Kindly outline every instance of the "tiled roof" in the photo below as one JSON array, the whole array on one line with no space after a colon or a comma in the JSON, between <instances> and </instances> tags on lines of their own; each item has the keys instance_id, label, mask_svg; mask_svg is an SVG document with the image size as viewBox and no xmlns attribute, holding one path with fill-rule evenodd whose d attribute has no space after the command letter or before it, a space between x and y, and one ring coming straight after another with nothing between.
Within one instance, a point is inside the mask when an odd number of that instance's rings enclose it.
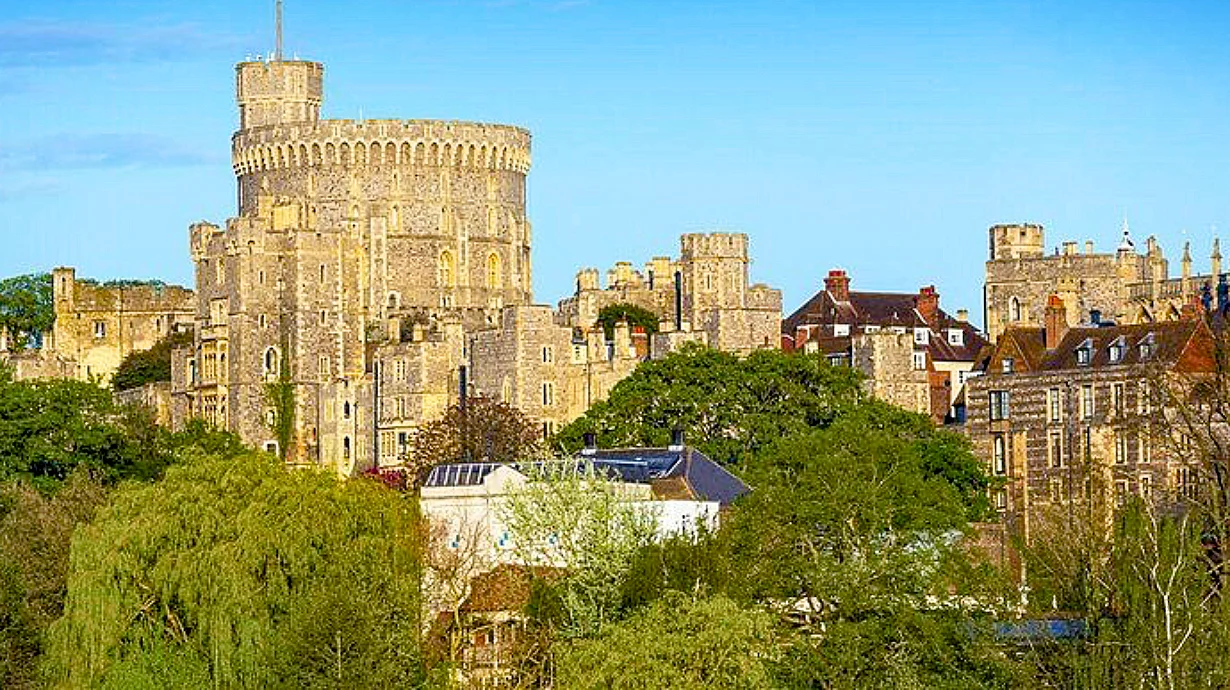
<instances>
[{"instance_id":1,"label":"tiled roof","mask_svg":"<svg viewBox=\"0 0 1230 690\"><path fill-rule=\"evenodd\" d=\"M1211 355L1211 351L1203 354L1189 347L1195 338L1211 338L1211 332L1203 319L1182 320L1107 327L1078 327L1068 329L1055 350L1045 349L1045 331L1040 328L1009 327L1003 334L993 356L987 364L996 373L1000 363L1006 356L1015 359L1014 369L1018 371L1046 371L1143 364L1159 364L1170 367L1203 369L1203 358ZM1111 360L1111 345L1118 342L1124 346L1118 361ZM1087 364L1078 363L1078 349L1089 348L1090 359ZM1140 346L1147 342L1152 344L1146 351Z\"/></svg>"},{"instance_id":2,"label":"tiled roof","mask_svg":"<svg viewBox=\"0 0 1230 690\"><path fill-rule=\"evenodd\" d=\"M859 333L858 327L868 325L884 328L899 327L909 329L928 326L916 307L918 295L913 293L849 292L849 302L837 302L827 290L821 290L782 322L782 334L793 340L799 328L811 325L845 324L851 327L851 336ZM967 322L956 319L942 309L938 309L936 322L932 328L933 336L926 347L934 361L970 362L974 360L979 352L987 343L977 329ZM818 337L810 336L807 342L816 342L819 351L830 354L850 351L850 336L833 336L826 333ZM948 343L947 332L951 329L962 330L962 344L956 345Z\"/></svg>"}]
</instances>

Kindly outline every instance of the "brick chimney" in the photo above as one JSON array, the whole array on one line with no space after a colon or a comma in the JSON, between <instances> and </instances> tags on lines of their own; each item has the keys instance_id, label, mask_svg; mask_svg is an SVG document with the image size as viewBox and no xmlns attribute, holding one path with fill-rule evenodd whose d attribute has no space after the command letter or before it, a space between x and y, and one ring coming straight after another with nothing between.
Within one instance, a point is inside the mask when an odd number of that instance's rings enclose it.
<instances>
[{"instance_id":1,"label":"brick chimney","mask_svg":"<svg viewBox=\"0 0 1230 690\"><path fill-rule=\"evenodd\" d=\"M831 269L825 279L825 289L832 297L836 302L849 302L849 291L850 279L844 270L838 269Z\"/></svg>"},{"instance_id":2,"label":"brick chimney","mask_svg":"<svg viewBox=\"0 0 1230 690\"><path fill-rule=\"evenodd\" d=\"M932 328L937 327L939 308L939 295L933 284L920 289L916 302L916 307L924 321Z\"/></svg>"},{"instance_id":3,"label":"brick chimney","mask_svg":"<svg viewBox=\"0 0 1230 690\"><path fill-rule=\"evenodd\" d=\"M1044 334L1046 351L1053 350L1057 348L1068 330L1066 311L1063 301L1058 295L1052 294L1048 299L1044 314Z\"/></svg>"}]
</instances>

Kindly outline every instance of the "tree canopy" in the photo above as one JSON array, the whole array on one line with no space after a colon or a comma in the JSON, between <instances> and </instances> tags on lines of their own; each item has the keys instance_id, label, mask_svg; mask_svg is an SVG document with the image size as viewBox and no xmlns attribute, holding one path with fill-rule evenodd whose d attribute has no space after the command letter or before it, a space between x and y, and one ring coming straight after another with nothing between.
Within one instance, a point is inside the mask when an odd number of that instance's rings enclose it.
<instances>
[{"instance_id":1,"label":"tree canopy","mask_svg":"<svg viewBox=\"0 0 1230 690\"><path fill-rule=\"evenodd\" d=\"M52 328L55 318L51 274L40 273L11 277L0 281L0 328L7 329L10 336L10 346L17 351L29 344L41 345L42 334Z\"/></svg>"},{"instance_id":2,"label":"tree canopy","mask_svg":"<svg viewBox=\"0 0 1230 690\"><path fill-rule=\"evenodd\" d=\"M860 374L848 367L831 367L819 356L764 350L742 357L697 345L690 345L662 359L645 362L613 388L607 400L593 405L586 414L560 431L555 439L569 451L581 448L585 432L594 431L601 447L668 445L672 429L683 429L689 443L719 462L735 464L782 438L824 426L862 399Z\"/></svg>"},{"instance_id":3,"label":"tree canopy","mask_svg":"<svg viewBox=\"0 0 1230 690\"><path fill-rule=\"evenodd\" d=\"M413 499L368 481L345 482L325 473L289 470L268 455L254 453L230 459L201 455L173 468L157 483L124 487L73 542L65 614L49 631L46 670L51 683L79 687L405 687L422 681L423 668L419 660L419 565L418 518Z\"/></svg>"},{"instance_id":4,"label":"tree canopy","mask_svg":"<svg viewBox=\"0 0 1230 690\"><path fill-rule=\"evenodd\" d=\"M171 381L171 352L178 347L193 345L192 331L173 333L161 339L149 349L128 353L121 362L111 380L112 389L122 391L140 387L148 383Z\"/></svg>"},{"instance_id":5,"label":"tree canopy","mask_svg":"<svg viewBox=\"0 0 1230 690\"><path fill-rule=\"evenodd\" d=\"M451 405L441 418L422 425L412 439L413 450L403 459L407 469L416 476L441 463L455 462L468 458L475 461L512 462L536 455L541 449L541 437L537 426L517 408L487 397L468 397L464 415L459 405Z\"/></svg>"},{"instance_id":6,"label":"tree canopy","mask_svg":"<svg viewBox=\"0 0 1230 690\"><path fill-rule=\"evenodd\" d=\"M605 306L599 310L597 321L603 328L607 340L612 339L615 325L621 322L627 322L632 328L641 327L647 335L657 333L659 329L659 316L652 311L631 303L618 303Z\"/></svg>"}]
</instances>

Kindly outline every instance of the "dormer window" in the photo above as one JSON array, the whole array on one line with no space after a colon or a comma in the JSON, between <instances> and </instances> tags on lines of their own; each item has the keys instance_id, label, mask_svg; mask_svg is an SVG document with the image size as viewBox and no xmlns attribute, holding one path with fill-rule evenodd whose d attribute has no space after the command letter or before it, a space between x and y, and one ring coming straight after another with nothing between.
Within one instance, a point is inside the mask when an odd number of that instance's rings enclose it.
<instances>
[{"instance_id":1,"label":"dormer window","mask_svg":"<svg viewBox=\"0 0 1230 690\"><path fill-rule=\"evenodd\" d=\"M1139 344L1139 355L1142 360L1148 359L1152 357L1155 351L1155 339L1153 334L1149 333Z\"/></svg>"},{"instance_id":2,"label":"dormer window","mask_svg":"<svg viewBox=\"0 0 1230 690\"><path fill-rule=\"evenodd\" d=\"M868 324L863 327L864 333L875 333L880 331L880 325Z\"/></svg>"},{"instance_id":3,"label":"dormer window","mask_svg":"<svg viewBox=\"0 0 1230 690\"><path fill-rule=\"evenodd\" d=\"M1111 343L1108 349L1109 362L1113 363L1119 363L1123 360L1125 352L1125 346L1123 337L1121 336Z\"/></svg>"},{"instance_id":4,"label":"dormer window","mask_svg":"<svg viewBox=\"0 0 1230 690\"><path fill-rule=\"evenodd\" d=\"M960 329L948 329L947 334L947 340L948 344L958 346L964 346L964 332Z\"/></svg>"},{"instance_id":5,"label":"dormer window","mask_svg":"<svg viewBox=\"0 0 1230 690\"><path fill-rule=\"evenodd\" d=\"M844 337L849 336L850 332L850 328L848 324L834 324L833 329L833 335L836 337Z\"/></svg>"},{"instance_id":6,"label":"dormer window","mask_svg":"<svg viewBox=\"0 0 1230 690\"><path fill-rule=\"evenodd\" d=\"M1083 366L1087 366L1091 363L1092 355L1092 346L1091 341L1087 339L1075 350L1076 364Z\"/></svg>"},{"instance_id":7,"label":"dormer window","mask_svg":"<svg viewBox=\"0 0 1230 690\"><path fill-rule=\"evenodd\" d=\"M1014 359L1012 358L1006 357L1001 360L1001 372L1005 374L1013 373L1014 369Z\"/></svg>"},{"instance_id":8,"label":"dormer window","mask_svg":"<svg viewBox=\"0 0 1230 690\"><path fill-rule=\"evenodd\" d=\"M914 328L914 343L921 345L925 345L929 344L930 329L925 328Z\"/></svg>"}]
</instances>

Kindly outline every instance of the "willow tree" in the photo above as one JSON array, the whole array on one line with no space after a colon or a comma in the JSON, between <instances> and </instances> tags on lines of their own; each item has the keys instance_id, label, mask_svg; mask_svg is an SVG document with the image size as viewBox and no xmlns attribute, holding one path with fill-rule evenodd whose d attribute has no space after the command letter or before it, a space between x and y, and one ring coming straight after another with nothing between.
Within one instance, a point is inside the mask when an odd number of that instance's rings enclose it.
<instances>
[{"instance_id":1,"label":"willow tree","mask_svg":"<svg viewBox=\"0 0 1230 690\"><path fill-rule=\"evenodd\" d=\"M344 482L322 473L290 471L267 456L252 454L232 459L200 456L170 470L160 483L122 488L73 543L64 616L49 630L45 671L50 685L76 687L351 687L406 686L421 682L423 671L419 658L419 574L418 517L414 500L369 481Z\"/></svg>"}]
</instances>

